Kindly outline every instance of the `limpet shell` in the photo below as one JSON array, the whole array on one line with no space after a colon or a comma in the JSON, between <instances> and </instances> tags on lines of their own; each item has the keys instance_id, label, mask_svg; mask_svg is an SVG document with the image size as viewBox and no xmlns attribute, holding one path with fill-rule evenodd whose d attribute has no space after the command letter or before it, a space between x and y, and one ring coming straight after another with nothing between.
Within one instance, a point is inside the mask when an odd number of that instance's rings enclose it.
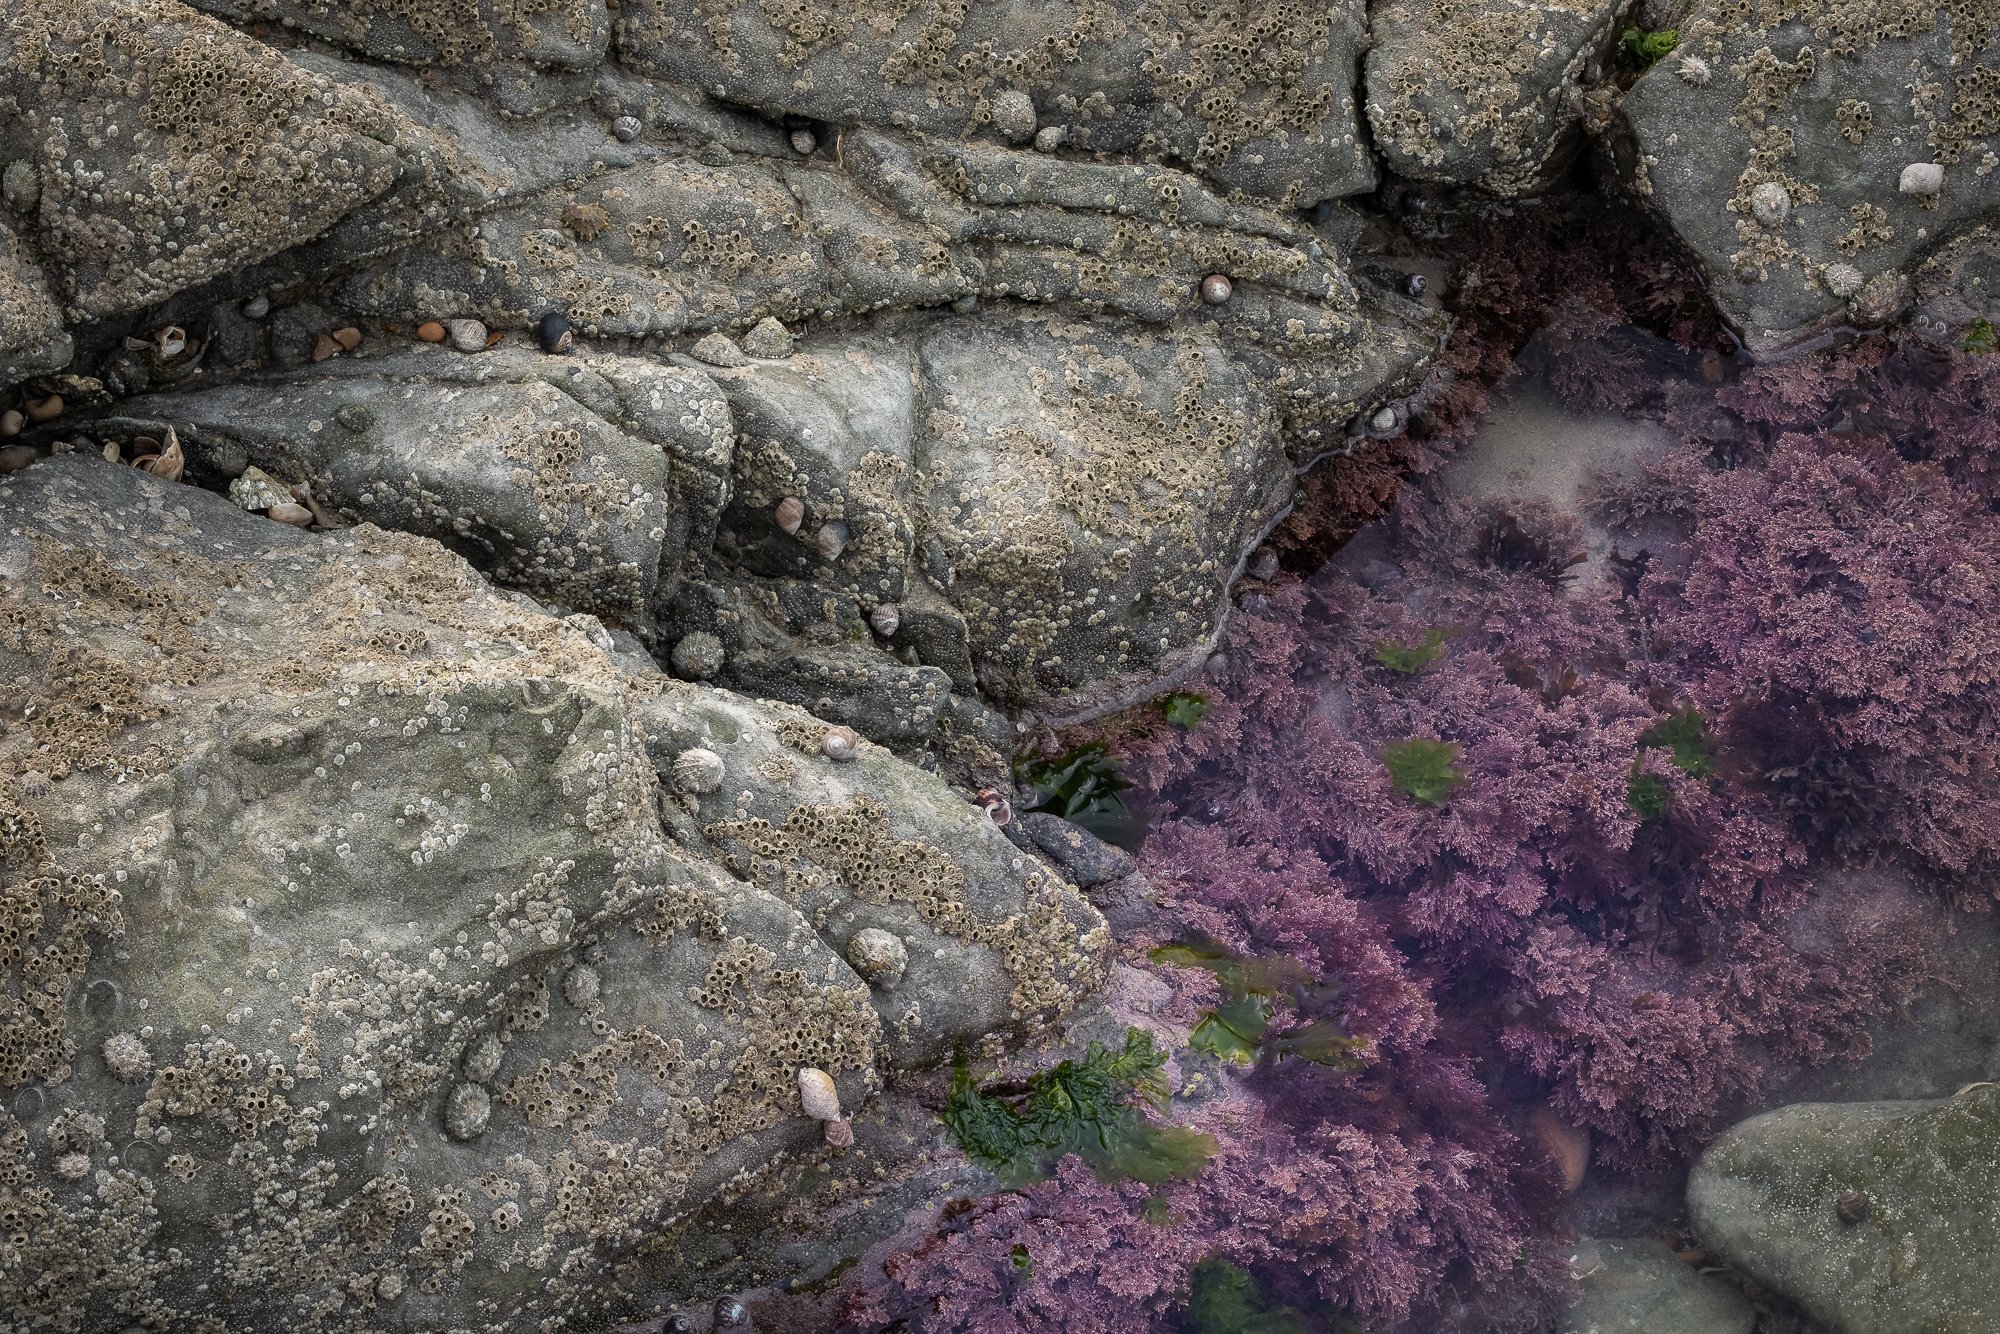
<instances>
[{"instance_id":1,"label":"limpet shell","mask_svg":"<svg viewBox=\"0 0 2000 1334\"><path fill-rule=\"evenodd\" d=\"M725 765L720 756L711 750L698 747L681 752L675 759L672 768L674 787L683 793L696 794L711 792L720 787L725 777Z\"/></svg>"}]
</instances>

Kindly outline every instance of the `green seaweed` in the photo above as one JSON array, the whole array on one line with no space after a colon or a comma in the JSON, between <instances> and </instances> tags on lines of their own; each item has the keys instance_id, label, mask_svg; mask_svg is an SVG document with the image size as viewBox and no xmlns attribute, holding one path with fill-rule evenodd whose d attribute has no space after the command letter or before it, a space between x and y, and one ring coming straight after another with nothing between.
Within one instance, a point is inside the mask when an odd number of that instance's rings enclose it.
<instances>
[{"instance_id":1,"label":"green seaweed","mask_svg":"<svg viewBox=\"0 0 2000 1334\"><path fill-rule=\"evenodd\" d=\"M1713 736L1707 731L1703 715L1692 706L1686 706L1642 734L1638 744L1643 748L1664 748L1669 750L1672 763L1683 772L1693 777L1707 778L1717 770Z\"/></svg>"},{"instance_id":2,"label":"green seaweed","mask_svg":"<svg viewBox=\"0 0 2000 1334\"><path fill-rule=\"evenodd\" d=\"M1034 1267L1032 1257L1025 1244L1016 1244L1011 1249L1009 1254L1010 1262L1017 1273L1023 1280L1032 1279Z\"/></svg>"},{"instance_id":3,"label":"green seaweed","mask_svg":"<svg viewBox=\"0 0 2000 1334\"><path fill-rule=\"evenodd\" d=\"M1212 708L1208 695L1190 692L1177 692L1166 697L1160 704L1167 722L1193 730Z\"/></svg>"},{"instance_id":4,"label":"green seaweed","mask_svg":"<svg viewBox=\"0 0 2000 1334\"><path fill-rule=\"evenodd\" d=\"M1640 772L1635 759L1633 773L1629 780L1627 796L1629 807L1643 820L1654 820L1664 815L1671 802L1671 794L1666 784L1657 776Z\"/></svg>"},{"instance_id":5,"label":"green seaweed","mask_svg":"<svg viewBox=\"0 0 2000 1334\"><path fill-rule=\"evenodd\" d=\"M1380 758L1389 772L1392 784L1396 791L1415 800L1442 808L1453 791L1465 781L1465 773L1456 765L1461 753L1458 743L1434 739L1412 738L1384 745Z\"/></svg>"},{"instance_id":6,"label":"green seaweed","mask_svg":"<svg viewBox=\"0 0 2000 1334\"><path fill-rule=\"evenodd\" d=\"M1678 44L1679 36L1677 28L1649 32L1632 26L1623 31L1619 54L1622 61L1628 65L1641 70L1648 69L1673 51Z\"/></svg>"},{"instance_id":7,"label":"green seaweed","mask_svg":"<svg viewBox=\"0 0 2000 1334\"><path fill-rule=\"evenodd\" d=\"M1122 794L1133 786L1104 743L1091 743L1050 759L1019 757L1014 764L1015 780L1033 789L1040 801L1028 809L1055 814L1113 844L1135 852L1144 841L1145 815L1128 804Z\"/></svg>"},{"instance_id":8,"label":"green seaweed","mask_svg":"<svg viewBox=\"0 0 2000 1334\"><path fill-rule=\"evenodd\" d=\"M950 1097L942 1120L963 1151L1013 1186L1044 1179L1063 1156L1076 1152L1106 1182L1129 1179L1154 1186L1170 1178L1192 1179L1218 1148L1212 1137L1151 1119L1145 1109L1164 1110L1168 1094L1163 1068L1166 1058L1142 1029L1128 1028L1123 1049L1115 1051L1093 1042L1082 1060L1068 1059L1030 1078L1024 1093L1010 1098L980 1092L962 1056L955 1069Z\"/></svg>"},{"instance_id":9,"label":"green seaweed","mask_svg":"<svg viewBox=\"0 0 2000 1334\"><path fill-rule=\"evenodd\" d=\"M1356 1070L1365 1041L1350 1035L1338 1021L1315 1017L1293 1028L1277 1029L1275 995L1287 994L1302 1013L1327 1009L1340 994L1337 986L1320 982L1295 958L1266 959L1241 957L1214 939L1198 935L1149 952L1155 962L1207 969L1218 977L1223 1003L1205 1012L1190 1034L1189 1045L1226 1061L1251 1066L1262 1054L1277 1059L1293 1056L1345 1071Z\"/></svg>"},{"instance_id":10,"label":"green seaweed","mask_svg":"<svg viewBox=\"0 0 2000 1334\"><path fill-rule=\"evenodd\" d=\"M1190 1272L1191 1292L1182 1325L1187 1334L1307 1334L1307 1327L1290 1307L1270 1308L1253 1276L1228 1260L1212 1256L1197 1263Z\"/></svg>"},{"instance_id":11,"label":"green seaweed","mask_svg":"<svg viewBox=\"0 0 2000 1334\"><path fill-rule=\"evenodd\" d=\"M1984 355L2000 352L2000 338L1991 322L1983 317L1973 321L1960 345L1961 350L1969 354Z\"/></svg>"},{"instance_id":12,"label":"green seaweed","mask_svg":"<svg viewBox=\"0 0 2000 1334\"><path fill-rule=\"evenodd\" d=\"M1405 675L1415 675L1443 655L1446 632L1441 628L1431 628L1426 631L1422 639L1412 645L1385 640L1375 643L1372 655L1375 662L1392 671Z\"/></svg>"}]
</instances>

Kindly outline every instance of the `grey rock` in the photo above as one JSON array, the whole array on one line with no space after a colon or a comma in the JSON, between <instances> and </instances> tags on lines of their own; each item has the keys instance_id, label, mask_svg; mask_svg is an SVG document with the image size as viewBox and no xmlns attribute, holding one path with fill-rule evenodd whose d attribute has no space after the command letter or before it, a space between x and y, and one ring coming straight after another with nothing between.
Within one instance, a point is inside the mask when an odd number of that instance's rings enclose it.
<instances>
[{"instance_id":1,"label":"grey rock","mask_svg":"<svg viewBox=\"0 0 2000 1334\"><path fill-rule=\"evenodd\" d=\"M640 1238L781 1154L811 1152L821 1134L794 1106L798 1065L828 1070L848 1107L865 1103L882 1060L926 1060L990 1032L1034 1031L1101 982L1109 940L1100 918L1061 881L1036 869L944 785L873 746L843 766L810 752L826 725L799 710L623 670L580 630L495 592L436 542L367 526L308 534L244 513L217 496L72 453L0 479L0 598L13 629L0 662L36 716L67 717L57 699L83 702L102 723L0 735L0 769L53 772L38 793L6 789L1 889L42 874L72 888L54 1006L15 1009L5 1028L9 1080L38 1094L13 1103L32 1142L57 1118L88 1111L149 1204L146 1228L105 1231L97 1186L37 1152L19 1165L44 1219L0 1282L0 1299L18 1318L88 1329L117 1325L128 1294L144 1291L149 1324L251 1328L338 1311L357 1291L396 1295L377 1327L451 1329L471 1303L504 1326L603 1321L599 1276ZM697 743L729 754L740 794L656 802L656 769ZM890 928L919 946L901 988L873 994L838 952L864 926ZM154 1073L135 1082L91 1056L132 1031L146 1032ZM550 1002L586 966L599 982L587 1014ZM783 867L815 886L796 908L761 886ZM62 601L41 594L50 552L68 558ZM108 1282L49 1284L87 1257ZM274 1180L299 1193L278 1211L254 1205ZM138 708L135 682L168 680L173 690ZM148 1287L172 1249L175 1283ZM254 1255L266 1282L235 1283Z\"/></svg>"},{"instance_id":2,"label":"grey rock","mask_svg":"<svg viewBox=\"0 0 2000 1334\"><path fill-rule=\"evenodd\" d=\"M387 0L349 0L336 8L306 0L193 0L198 7L239 22L275 20L377 60L423 66L484 68L508 61L528 61L539 67L590 67L604 57L609 35L608 17L602 0L544 0L534 5L495 10L471 9L444 10Z\"/></svg>"},{"instance_id":3,"label":"grey rock","mask_svg":"<svg viewBox=\"0 0 2000 1334\"><path fill-rule=\"evenodd\" d=\"M1045 153L1055 153L1068 141L1068 129L1064 126L1051 125L1043 127L1036 131L1034 137L1034 146L1036 150Z\"/></svg>"},{"instance_id":4,"label":"grey rock","mask_svg":"<svg viewBox=\"0 0 2000 1334\"><path fill-rule=\"evenodd\" d=\"M1688 1181L1688 1212L1704 1241L1757 1282L1784 1295L1837 1334L1977 1334L2000 1327L2000 1222L1991 1181L2000 1156L2000 1088L1985 1083L1944 1099L1909 1102L1799 1104L1763 1114L1735 1126L1704 1153ZM1849 1207L1844 1198L1858 1192L1866 1208Z\"/></svg>"},{"instance_id":5,"label":"grey rock","mask_svg":"<svg viewBox=\"0 0 2000 1334\"><path fill-rule=\"evenodd\" d=\"M1018 144L1033 138L1037 127L1037 114L1033 100L1024 92L1010 89L994 93L990 100L989 115L994 129L1008 142Z\"/></svg>"},{"instance_id":6,"label":"grey rock","mask_svg":"<svg viewBox=\"0 0 2000 1334\"><path fill-rule=\"evenodd\" d=\"M58 268L65 301L85 319L136 309L311 238L394 183L397 115L388 105L287 59L275 49L177 3L80 0L14 9L8 55L0 60L0 118L15 141L29 144L40 179L41 252ZM87 152L78 135L87 124L94 142Z\"/></svg>"},{"instance_id":7,"label":"grey rock","mask_svg":"<svg viewBox=\"0 0 2000 1334\"><path fill-rule=\"evenodd\" d=\"M727 431L727 409L704 377L650 360L602 356L571 370L521 349L500 348L469 361L430 347L363 361L336 360L304 370L161 399L130 399L125 422L172 421L197 460L231 445L268 473L310 482L319 502L352 518L438 538L474 561L494 578L573 608L642 622L659 589L663 567L671 583L691 543L704 542L715 520L716 435Z\"/></svg>"},{"instance_id":8,"label":"grey rock","mask_svg":"<svg viewBox=\"0 0 2000 1334\"><path fill-rule=\"evenodd\" d=\"M60 369L70 362L74 346L45 275L8 220L0 217L0 388L37 373Z\"/></svg>"},{"instance_id":9,"label":"grey rock","mask_svg":"<svg viewBox=\"0 0 2000 1334\"><path fill-rule=\"evenodd\" d=\"M1130 875L1137 865L1129 854L1055 814L1029 811L1015 816L1014 822L1036 847L1046 854L1072 882L1085 889Z\"/></svg>"},{"instance_id":10,"label":"grey rock","mask_svg":"<svg viewBox=\"0 0 2000 1334\"><path fill-rule=\"evenodd\" d=\"M1846 324L1888 322L1905 311L1912 277L1943 243L1960 236L2000 204L2000 173L1995 173L1996 91L1992 68L1968 57L1987 36L1980 20L1940 10L1917 23L1827 28L1829 7L1817 4L1802 10L1699 9L1679 25L1681 54L1699 61L1709 77L1690 80L1671 56L1644 74L1621 103L1631 142L1622 156L1634 190L1662 215L1700 262L1718 307L1754 353L1773 354ZM1782 187L1792 200L1788 215L1769 223L1754 214L1754 193L1769 183ZM1941 172L1912 172L1927 193L1905 193L1900 185L1914 158L1929 151ZM1728 198L1719 197L1718 182L1735 184ZM1862 286L1847 282L1846 268L1861 274Z\"/></svg>"},{"instance_id":11,"label":"grey rock","mask_svg":"<svg viewBox=\"0 0 2000 1334\"><path fill-rule=\"evenodd\" d=\"M795 113L845 124L900 125L932 136L955 137L982 123L997 123L1003 101L1032 97L1032 105L1091 108L1071 126L1077 147L1097 153L1143 153L1192 167L1224 187L1293 205L1372 190L1376 173L1359 132L1351 89L1365 14L1356 0L1232 21L1195 7L1117 0L1098 11L1013 0L971 7L946 19L912 10L880 22L853 8L829 7L807 38L786 18L747 0L719 5L707 22L691 23L677 0L631 0L617 10L620 57L640 69L776 116Z\"/></svg>"},{"instance_id":12,"label":"grey rock","mask_svg":"<svg viewBox=\"0 0 2000 1334\"><path fill-rule=\"evenodd\" d=\"M1577 1244L1570 1261L1582 1296L1564 1313L1557 1327L1560 1334L1752 1334L1757 1315L1740 1291L1691 1268L1666 1246L1650 1239L1584 1239Z\"/></svg>"},{"instance_id":13,"label":"grey rock","mask_svg":"<svg viewBox=\"0 0 2000 1334\"><path fill-rule=\"evenodd\" d=\"M1478 186L1502 197L1529 193L1547 184L1579 140L1574 102L1628 7L1618 0L1388 0L1371 8L1371 29L1376 41L1366 58L1367 113L1377 149L1395 174L1411 180Z\"/></svg>"}]
</instances>

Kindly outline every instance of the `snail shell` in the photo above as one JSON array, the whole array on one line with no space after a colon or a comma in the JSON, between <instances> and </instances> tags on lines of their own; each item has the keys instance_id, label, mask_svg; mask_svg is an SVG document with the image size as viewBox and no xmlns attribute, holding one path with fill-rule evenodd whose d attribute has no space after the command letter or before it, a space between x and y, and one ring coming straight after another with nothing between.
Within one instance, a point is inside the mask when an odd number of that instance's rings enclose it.
<instances>
[{"instance_id":1,"label":"snail shell","mask_svg":"<svg viewBox=\"0 0 2000 1334\"><path fill-rule=\"evenodd\" d=\"M870 624L877 633L885 638L893 637L900 626L900 615L898 607L890 602L876 606L869 614Z\"/></svg>"},{"instance_id":2,"label":"snail shell","mask_svg":"<svg viewBox=\"0 0 2000 1334\"><path fill-rule=\"evenodd\" d=\"M837 1089L833 1078L824 1070L809 1066L799 1068L797 1075L802 1107L806 1115L826 1123L841 1120L841 1111Z\"/></svg>"},{"instance_id":3,"label":"snail shell","mask_svg":"<svg viewBox=\"0 0 2000 1334\"><path fill-rule=\"evenodd\" d=\"M839 762L851 761L859 755L860 736L851 728L844 726L836 726L828 729L823 736L821 745L822 753L829 759Z\"/></svg>"},{"instance_id":4,"label":"snail shell","mask_svg":"<svg viewBox=\"0 0 2000 1334\"><path fill-rule=\"evenodd\" d=\"M721 757L712 751L697 747L682 752L673 762L672 773L675 788L683 793L698 794L714 791L721 786L725 776L725 767Z\"/></svg>"},{"instance_id":5,"label":"snail shell","mask_svg":"<svg viewBox=\"0 0 2000 1334\"><path fill-rule=\"evenodd\" d=\"M816 548L821 556L828 561L836 560L844 549L849 539L849 531L845 524L838 521L832 521L820 527L815 538Z\"/></svg>"},{"instance_id":6,"label":"snail shell","mask_svg":"<svg viewBox=\"0 0 2000 1334\"><path fill-rule=\"evenodd\" d=\"M1203 278L1199 288L1201 300L1205 303L1213 306L1218 306L1229 301L1233 293L1233 285L1227 276L1220 274L1210 274Z\"/></svg>"},{"instance_id":7,"label":"snail shell","mask_svg":"<svg viewBox=\"0 0 2000 1334\"><path fill-rule=\"evenodd\" d=\"M850 1122L844 1119L823 1121L823 1130L825 1141L829 1146L837 1148L848 1148L854 1144L854 1135Z\"/></svg>"},{"instance_id":8,"label":"snail shell","mask_svg":"<svg viewBox=\"0 0 2000 1334\"><path fill-rule=\"evenodd\" d=\"M795 535L801 526L805 515L805 507L803 501L795 497L788 496L780 500L774 510L773 517L779 528L789 535Z\"/></svg>"}]
</instances>

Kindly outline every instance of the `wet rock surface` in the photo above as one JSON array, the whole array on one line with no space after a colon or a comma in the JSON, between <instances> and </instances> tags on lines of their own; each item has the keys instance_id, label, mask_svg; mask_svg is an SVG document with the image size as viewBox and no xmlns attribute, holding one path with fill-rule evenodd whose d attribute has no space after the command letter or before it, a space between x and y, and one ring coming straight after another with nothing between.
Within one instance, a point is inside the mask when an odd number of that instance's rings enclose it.
<instances>
[{"instance_id":1,"label":"wet rock surface","mask_svg":"<svg viewBox=\"0 0 2000 1334\"><path fill-rule=\"evenodd\" d=\"M1795 1105L1764 1114L1733 1128L1701 1157L1689 1182L1688 1210L1701 1235L1737 1267L1795 1302L1838 1334L1896 1334L1930 1330L1954 1334L1992 1328L2000 1310L2000 1261L1996 1261L1992 1171L2000 1156L2000 1090L1985 1083L1947 1098L1927 1101Z\"/></svg>"},{"instance_id":2,"label":"wet rock surface","mask_svg":"<svg viewBox=\"0 0 2000 1334\"><path fill-rule=\"evenodd\" d=\"M1559 1326L1560 1334L1752 1334L1757 1315L1740 1292L1712 1278L1701 1275L1666 1246L1656 1241L1584 1239L1576 1246L1571 1266L1582 1290L1579 1300L1565 1313Z\"/></svg>"},{"instance_id":3,"label":"wet rock surface","mask_svg":"<svg viewBox=\"0 0 2000 1334\"><path fill-rule=\"evenodd\" d=\"M23 1317L81 1325L305 1322L322 1329L495 1327L597 1309L595 1271L732 1182L827 1150L798 1103L798 1067L832 1073L846 1106L863 1107L885 1068L991 1032L1033 1032L1099 983L1109 933L1072 887L1024 857L961 797L876 747L839 766L819 753L826 726L801 711L622 669L586 631L497 594L435 542L369 527L310 534L98 459L66 455L0 481L7 672L39 683L5 739L6 914L17 972L5 998L7 1204L32 1219L4 1301ZM916 946L899 992L873 992L840 953L866 927ZM693 795L663 789L656 775L697 746L721 758L726 781ZM118 1284L64 1281L86 1258Z\"/></svg>"}]
</instances>

